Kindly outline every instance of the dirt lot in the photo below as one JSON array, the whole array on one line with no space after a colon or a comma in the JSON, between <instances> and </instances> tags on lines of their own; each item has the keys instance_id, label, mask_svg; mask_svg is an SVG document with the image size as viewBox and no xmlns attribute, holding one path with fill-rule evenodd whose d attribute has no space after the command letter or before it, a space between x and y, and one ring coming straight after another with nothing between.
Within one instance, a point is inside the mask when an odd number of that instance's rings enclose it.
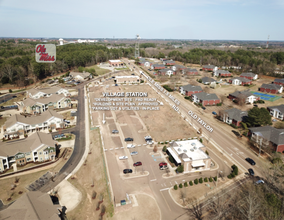
<instances>
[{"instance_id":1,"label":"dirt lot","mask_svg":"<svg viewBox=\"0 0 284 220\"><path fill-rule=\"evenodd\" d=\"M13 201L17 199L21 196L20 191L24 193L28 191L27 190L26 187L30 184L36 180L48 171L53 172L58 172L64 165L64 164L68 161L64 158L69 158L72 153L72 148L70 152L69 150L65 157L61 159L57 162L55 166L50 165L50 166L39 168L37 172L33 170L22 173L20 173L17 177L19 178L19 182L15 184L15 180L16 176L12 176L9 178L4 179L0 179L0 198L4 204L8 204ZM12 185L16 185L16 187L12 190L11 191ZM27 168L31 166L29 163L26 167L25 165L24 168ZM6 200L10 197L12 197L11 198L10 202Z\"/></svg>"},{"instance_id":2,"label":"dirt lot","mask_svg":"<svg viewBox=\"0 0 284 220\"><path fill-rule=\"evenodd\" d=\"M141 220L149 220L147 219L155 220L159 220L160 218L159 208L158 208L157 204L153 198L147 195L143 194L137 194L135 195L138 205L133 207L130 205L125 206L127 207L123 207L119 208L119 212L115 214L114 218L112 219L117 220L126 220L130 219Z\"/></svg>"},{"instance_id":3,"label":"dirt lot","mask_svg":"<svg viewBox=\"0 0 284 220\"><path fill-rule=\"evenodd\" d=\"M82 194L82 200L78 206L73 210L67 213L67 217L69 220L86 219L90 219L94 220L99 219L100 210L96 211L96 207L98 203L101 193L103 196L103 202L102 204L106 206L106 214L104 215L104 219L108 219L114 214L113 207L110 202L106 182L106 177L104 171L103 159L100 140L99 130L91 130L90 133L90 146L91 154L88 154L87 161L76 174L74 179L70 178L69 180ZM97 194L96 199L92 199L92 193L95 191ZM92 187L93 183L95 185Z\"/></svg>"},{"instance_id":4,"label":"dirt lot","mask_svg":"<svg viewBox=\"0 0 284 220\"><path fill-rule=\"evenodd\" d=\"M101 68L99 66L95 65L91 66L86 68L94 68L95 69L97 74L100 75L102 75L106 73L110 72L110 70Z\"/></svg>"}]
</instances>

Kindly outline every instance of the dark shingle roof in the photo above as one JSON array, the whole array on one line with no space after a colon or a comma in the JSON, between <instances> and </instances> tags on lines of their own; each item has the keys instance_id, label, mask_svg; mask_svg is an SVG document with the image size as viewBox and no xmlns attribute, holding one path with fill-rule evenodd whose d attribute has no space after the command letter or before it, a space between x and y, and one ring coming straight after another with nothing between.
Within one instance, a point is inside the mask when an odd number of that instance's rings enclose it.
<instances>
[{"instance_id":1,"label":"dark shingle roof","mask_svg":"<svg viewBox=\"0 0 284 220\"><path fill-rule=\"evenodd\" d=\"M194 95L199 99L203 101L206 100L219 100L219 99L216 94L213 93L211 94L203 92L199 93L193 94Z\"/></svg>"},{"instance_id":2,"label":"dark shingle roof","mask_svg":"<svg viewBox=\"0 0 284 220\"><path fill-rule=\"evenodd\" d=\"M274 79L274 82L283 83L284 83L284 79Z\"/></svg>"},{"instance_id":3,"label":"dark shingle roof","mask_svg":"<svg viewBox=\"0 0 284 220\"><path fill-rule=\"evenodd\" d=\"M243 73L239 76L253 77L256 75L256 74L249 72L245 73Z\"/></svg>"},{"instance_id":4,"label":"dark shingle roof","mask_svg":"<svg viewBox=\"0 0 284 220\"><path fill-rule=\"evenodd\" d=\"M248 117L248 112L246 111L242 111L238 109L234 108L226 110L225 111L228 115L229 118L234 120L237 121L244 121L244 119L247 115Z\"/></svg>"},{"instance_id":5,"label":"dark shingle roof","mask_svg":"<svg viewBox=\"0 0 284 220\"><path fill-rule=\"evenodd\" d=\"M278 90L282 87L280 85L274 84L262 84L260 88L268 89L273 90Z\"/></svg>"},{"instance_id":6,"label":"dark shingle roof","mask_svg":"<svg viewBox=\"0 0 284 220\"><path fill-rule=\"evenodd\" d=\"M202 83L210 82L208 83L215 82L217 81L212 78L208 77L203 77L202 79L201 77Z\"/></svg>"},{"instance_id":7,"label":"dark shingle roof","mask_svg":"<svg viewBox=\"0 0 284 220\"><path fill-rule=\"evenodd\" d=\"M237 91L233 93L229 94L230 95L234 97L240 97L238 96L243 95L247 97L254 95L248 90L243 90L245 91Z\"/></svg>"},{"instance_id":8,"label":"dark shingle roof","mask_svg":"<svg viewBox=\"0 0 284 220\"><path fill-rule=\"evenodd\" d=\"M229 71L225 70L217 70L216 72L219 74L231 74Z\"/></svg>"},{"instance_id":9,"label":"dark shingle roof","mask_svg":"<svg viewBox=\"0 0 284 220\"><path fill-rule=\"evenodd\" d=\"M162 64L153 64L153 67L166 67Z\"/></svg>"},{"instance_id":10,"label":"dark shingle roof","mask_svg":"<svg viewBox=\"0 0 284 220\"><path fill-rule=\"evenodd\" d=\"M198 72L198 70L196 69L186 68L185 71L188 72Z\"/></svg>"},{"instance_id":11,"label":"dark shingle roof","mask_svg":"<svg viewBox=\"0 0 284 220\"><path fill-rule=\"evenodd\" d=\"M274 106L270 106L266 108L270 109L277 110L283 114L284 112L284 104L280 104L282 105Z\"/></svg>"},{"instance_id":12,"label":"dark shingle roof","mask_svg":"<svg viewBox=\"0 0 284 220\"><path fill-rule=\"evenodd\" d=\"M244 83L249 82L251 82L251 80L246 78L240 77L235 77L230 80L234 81L232 80L237 79L241 81L242 82L246 82Z\"/></svg>"},{"instance_id":13,"label":"dark shingle roof","mask_svg":"<svg viewBox=\"0 0 284 220\"><path fill-rule=\"evenodd\" d=\"M163 72L172 71L173 73L173 70L171 69L160 69L162 70L158 70L158 72Z\"/></svg>"},{"instance_id":14,"label":"dark shingle roof","mask_svg":"<svg viewBox=\"0 0 284 220\"><path fill-rule=\"evenodd\" d=\"M202 91L202 88L200 86L196 86L188 84L189 85L182 86L183 90L188 91Z\"/></svg>"},{"instance_id":15,"label":"dark shingle roof","mask_svg":"<svg viewBox=\"0 0 284 220\"><path fill-rule=\"evenodd\" d=\"M253 133L255 133L259 135L273 143L277 145L284 144L284 129L277 129L273 127L269 126L263 126L265 127L261 127L249 128L249 130Z\"/></svg>"},{"instance_id":16,"label":"dark shingle roof","mask_svg":"<svg viewBox=\"0 0 284 220\"><path fill-rule=\"evenodd\" d=\"M203 68L208 68L210 69L213 68L211 69L215 68L215 65L204 65Z\"/></svg>"}]
</instances>

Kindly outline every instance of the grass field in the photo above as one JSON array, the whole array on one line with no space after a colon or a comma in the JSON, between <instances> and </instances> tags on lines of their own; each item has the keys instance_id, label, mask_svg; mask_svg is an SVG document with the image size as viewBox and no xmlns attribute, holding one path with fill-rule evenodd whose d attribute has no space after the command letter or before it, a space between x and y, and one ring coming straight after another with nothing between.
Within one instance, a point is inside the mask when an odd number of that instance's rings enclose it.
<instances>
[{"instance_id":1,"label":"grass field","mask_svg":"<svg viewBox=\"0 0 284 220\"><path fill-rule=\"evenodd\" d=\"M103 75L103 74L111 72L111 70L105 69L103 69L97 66L98 65L94 65L86 68L90 69L88 68L94 68L97 74L99 75Z\"/></svg>"}]
</instances>

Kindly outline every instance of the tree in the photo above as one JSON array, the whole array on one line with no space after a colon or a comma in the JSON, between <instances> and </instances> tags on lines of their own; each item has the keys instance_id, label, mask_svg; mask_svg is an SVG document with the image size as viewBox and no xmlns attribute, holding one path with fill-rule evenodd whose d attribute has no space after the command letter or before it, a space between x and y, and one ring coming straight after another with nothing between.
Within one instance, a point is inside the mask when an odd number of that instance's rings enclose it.
<instances>
[{"instance_id":1,"label":"tree","mask_svg":"<svg viewBox=\"0 0 284 220\"><path fill-rule=\"evenodd\" d=\"M167 146L164 146L162 150L164 152L168 151L167 150Z\"/></svg>"},{"instance_id":2,"label":"tree","mask_svg":"<svg viewBox=\"0 0 284 220\"><path fill-rule=\"evenodd\" d=\"M183 201L183 205L185 205L186 194L185 189L184 190L180 190L180 199L184 200ZM180 188L182 188L181 186Z\"/></svg>"},{"instance_id":3,"label":"tree","mask_svg":"<svg viewBox=\"0 0 284 220\"><path fill-rule=\"evenodd\" d=\"M188 205L187 212L188 214L191 218L192 219L202 220L204 218L203 215L203 207L201 203L194 197L194 198L187 199Z\"/></svg>"},{"instance_id":4,"label":"tree","mask_svg":"<svg viewBox=\"0 0 284 220\"><path fill-rule=\"evenodd\" d=\"M177 172L182 173L183 173L184 169L184 166L183 165L179 165L177 169L176 170Z\"/></svg>"},{"instance_id":5,"label":"tree","mask_svg":"<svg viewBox=\"0 0 284 220\"><path fill-rule=\"evenodd\" d=\"M202 185L203 181L203 178L200 178L199 180L199 184L200 182Z\"/></svg>"},{"instance_id":6,"label":"tree","mask_svg":"<svg viewBox=\"0 0 284 220\"><path fill-rule=\"evenodd\" d=\"M195 179L194 182L195 185L199 184L198 183L198 179Z\"/></svg>"},{"instance_id":7,"label":"tree","mask_svg":"<svg viewBox=\"0 0 284 220\"><path fill-rule=\"evenodd\" d=\"M177 184L174 185L174 190L177 190L178 188Z\"/></svg>"},{"instance_id":8,"label":"tree","mask_svg":"<svg viewBox=\"0 0 284 220\"><path fill-rule=\"evenodd\" d=\"M249 127L256 127L266 125L270 125L272 124L271 120L271 116L269 112L266 108L262 108L254 107L253 108L249 110L246 124L247 123Z\"/></svg>"}]
</instances>

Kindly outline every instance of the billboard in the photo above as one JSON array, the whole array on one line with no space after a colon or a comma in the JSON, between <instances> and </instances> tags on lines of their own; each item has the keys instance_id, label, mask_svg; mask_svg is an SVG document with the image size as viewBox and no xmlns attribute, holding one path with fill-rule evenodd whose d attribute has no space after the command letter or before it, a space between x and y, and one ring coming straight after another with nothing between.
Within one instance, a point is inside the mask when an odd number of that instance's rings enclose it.
<instances>
[{"instance_id":1,"label":"billboard","mask_svg":"<svg viewBox=\"0 0 284 220\"><path fill-rule=\"evenodd\" d=\"M56 46L53 44L37 44L35 48L35 56L36 62L41 63L54 63L56 60Z\"/></svg>"}]
</instances>

